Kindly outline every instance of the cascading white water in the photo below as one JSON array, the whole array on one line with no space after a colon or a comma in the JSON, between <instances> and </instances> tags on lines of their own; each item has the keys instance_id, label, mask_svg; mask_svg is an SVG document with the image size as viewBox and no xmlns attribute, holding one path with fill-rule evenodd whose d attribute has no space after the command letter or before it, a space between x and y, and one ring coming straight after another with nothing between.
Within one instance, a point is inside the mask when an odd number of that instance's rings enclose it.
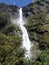
<instances>
[{"instance_id":1,"label":"cascading white water","mask_svg":"<svg viewBox=\"0 0 49 65\"><path fill-rule=\"evenodd\" d=\"M31 46L31 42L30 42L28 34L26 28L24 27L24 23L22 11L22 8L20 8L19 11L19 22L23 35L22 34L23 42L22 43L24 48L26 48L27 52L25 53L25 57L26 57L30 58L31 56L31 51L30 53Z\"/></svg>"}]
</instances>

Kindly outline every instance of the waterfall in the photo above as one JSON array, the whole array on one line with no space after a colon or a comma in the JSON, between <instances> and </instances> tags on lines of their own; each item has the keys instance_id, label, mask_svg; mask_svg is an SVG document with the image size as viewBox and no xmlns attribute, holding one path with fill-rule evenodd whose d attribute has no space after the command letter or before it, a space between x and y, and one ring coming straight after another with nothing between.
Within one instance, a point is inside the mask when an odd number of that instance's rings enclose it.
<instances>
[{"instance_id":1,"label":"waterfall","mask_svg":"<svg viewBox=\"0 0 49 65\"><path fill-rule=\"evenodd\" d=\"M24 28L24 23L22 11L22 8L20 8L19 11L19 21L20 27L22 31L22 36L23 42L22 43L23 47L27 50L25 54L26 59L27 57L30 58L31 56L31 52L30 51L31 47L31 43L29 39L28 33L25 27Z\"/></svg>"}]
</instances>

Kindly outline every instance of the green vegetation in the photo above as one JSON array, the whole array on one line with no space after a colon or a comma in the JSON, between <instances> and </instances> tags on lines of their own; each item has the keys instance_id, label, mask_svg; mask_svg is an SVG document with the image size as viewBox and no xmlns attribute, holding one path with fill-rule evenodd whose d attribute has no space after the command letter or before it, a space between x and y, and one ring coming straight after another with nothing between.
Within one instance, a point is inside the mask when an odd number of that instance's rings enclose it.
<instances>
[{"instance_id":1,"label":"green vegetation","mask_svg":"<svg viewBox=\"0 0 49 65\"><path fill-rule=\"evenodd\" d=\"M49 65L49 0L35 0L35 1L26 7L23 8L24 15L25 15L28 20L26 24L25 25L25 26L27 29L29 36L30 40L34 43L34 45L31 50L31 51L33 55L31 59L27 59L24 57L25 51L22 47L21 49L22 42L22 38L21 36L22 34L20 28L16 25L11 23L9 14L14 15L14 12L17 12L17 9L19 9L13 6L9 6L4 4L0 4L0 65Z\"/></svg>"},{"instance_id":2,"label":"green vegetation","mask_svg":"<svg viewBox=\"0 0 49 65\"><path fill-rule=\"evenodd\" d=\"M11 23L9 16L9 13L8 12L4 12L0 14L0 65L15 65L17 62L18 64L19 58L23 58L24 56L25 50L19 47L23 44L20 42L22 42L21 33L22 35L20 28L16 25Z\"/></svg>"},{"instance_id":3,"label":"green vegetation","mask_svg":"<svg viewBox=\"0 0 49 65\"><path fill-rule=\"evenodd\" d=\"M25 25L26 29L27 28L29 35L31 41L34 41L34 48L33 46L31 51L35 56L35 60L36 58L35 64L31 64L34 65L48 65L49 63L48 58L49 60L49 7L48 9L49 5L49 3L48 5L49 1L47 0L35 0L35 2L24 8L23 11L24 11L25 15L28 19L28 21ZM25 13L25 12L26 12L27 13Z\"/></svg>"}]
</instances>

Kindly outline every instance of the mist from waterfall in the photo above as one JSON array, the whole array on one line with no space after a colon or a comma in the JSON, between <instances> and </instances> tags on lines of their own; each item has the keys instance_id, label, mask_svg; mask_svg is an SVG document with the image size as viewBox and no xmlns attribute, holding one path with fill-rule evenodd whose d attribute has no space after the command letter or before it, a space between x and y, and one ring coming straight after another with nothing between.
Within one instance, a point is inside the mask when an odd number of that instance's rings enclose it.
<instances>
[{"instance_id":1,"label":"mist from waterfall","mask_svg":"<svg viewBox=\"0 0 49 65\"><path fill-rule=\"evenodd\" d=\"M23 43L22 41L23 48L25 48L27 50L25 54L26 59L27 57L30 58L31 56L31 52L30 51L31 47L31 43L29 39L28 33L25 27L24 28L24 24L25 20L24 22L23 17L22 8L20 8L19 11L19 21L20 27L22 31L22 35Z\"/></svg>"}]
</instances>

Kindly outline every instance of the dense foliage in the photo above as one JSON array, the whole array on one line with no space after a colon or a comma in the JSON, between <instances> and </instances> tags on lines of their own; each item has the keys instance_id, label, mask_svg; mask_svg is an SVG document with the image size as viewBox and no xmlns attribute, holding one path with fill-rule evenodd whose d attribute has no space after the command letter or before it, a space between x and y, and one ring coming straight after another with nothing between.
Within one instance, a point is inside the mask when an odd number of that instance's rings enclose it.
<instances>
[{"instance_id":1,"label":"dense foliage","mask_svg":"<svg viewBox=\"0 0 49 65\"><path fill-rule=\"evenodd\" d=\"M34 65L48 65L49 61L47 59L49 59L49 3L48 5L49 1L47 0L34 0L36 1L23 9L23 10L25 14L24 15L26 15L27 18L29 18L27 24L25 24L26 27L28 31L29 35L31 41L34 41L34 48L33 46L31 52L37 57L34 57L38 60L36 60L37 64ZM27 13L25 13L25 12L26 12ZM46 56L46 54L47 54L47 55ZM48 55L48 58L47 57Z\"/></svg>"}]
</instances>

